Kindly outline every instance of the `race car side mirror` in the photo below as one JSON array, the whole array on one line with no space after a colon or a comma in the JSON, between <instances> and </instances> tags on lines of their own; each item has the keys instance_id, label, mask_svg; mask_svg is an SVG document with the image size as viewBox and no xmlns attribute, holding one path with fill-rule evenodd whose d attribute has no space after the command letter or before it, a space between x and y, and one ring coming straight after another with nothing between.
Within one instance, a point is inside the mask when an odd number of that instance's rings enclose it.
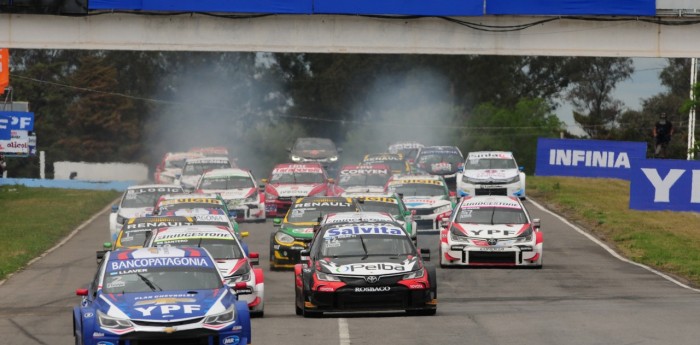
<instances>
[{"instance_id":1,"label":"race car side mirror","mask_svg":"<svg viewBox=\"0 0 700 345\"><path fill-rule=\"evenodd\" d=\"M116 213L118 211L119 207L118 205L112 205L111 209L112 213Z\"/></svg>"},{"instance_id":2,"label":"race car side mirror","mask_svg":"<svg viewBox=\"0 0 700 345\"><path fill-rule=\"evenodd\" d=\"M281 221L282 222L281 218L274 218L273 221L273 226L278 227L282 226L281 225Z\"/></svg>"},{"instance_id":3,"label":"race car side mirror","mask_svg":"<svg viewBox=\"0 0 700 345\"><path fill-rule=\"evenodd\" d=\"M104 242L103 245L103 249L106 250L111 250L112 246L112 243L110 242Z\"/></svg>"},{"instance_id":4,"label":"race car side mirror","mask_svg":"<svg viewBox=\"0 0 700 345\"><path fill-rule=\"evenodd\" d=\"M259 253L255 252L250 252L252 253L249 253L250 264L253 265L259 265Z\"/></svg>"},{"instance_id":5,"label":"race car side mirror","mask_svg":"<svg viewBox=\"0 0 700 345\"><path fill-rule=\"evenodd\" d=\"M440 227L444 229L448 227L450 222L449 219L444 220L440 221Z\"/></svg>"},{"instance_id":6,"label":"race car side mirror","mask_svg":"<svg viewBox=\"0 0 700 345\"><path fill-rule=\"evenodd\" d=\"M88 289L76 289L76 295L79 296L88 296Z\"/></svg>"},{"instance_id":7,"label":"race car side mirror","mask_svg":"<svg viewBox=\"0 0 700 345\"><path fill-rule=\"evenodd\" d=\"M244 238L249 236L249 232L242 232L240 233L241 237L242 237Z\"/></svg>"},{"instance_id":8,"label":"race car side mirror","mask_svg":"<svg viewBox=\"0 0 700 345\"><path fill-rule=\"evenodd\" d=\"M423 249L420 249L421 259L422 257L423 261L430 261L430 249L424 248L426 249L421 248Z\"/></svg>"},{"instance_id":9,"label":"race car side mirror","mask_svg":"<svg viewBox=\"0 0 700 345\"><path fill-rule=\"evenodd\" d=\"M540 222L541 222L539 218L536 218L532 220L532 224L534 229L538 231L540 230Z\"/></svg>"},{"instance_id":10,"label":"race car side mirror","mask_svg":"<svg viewBox=\"0 0 700 345\"><path fill-rule=\"evenodd\" d=\"M300 260L303 262L307 261L311 258L309 257L310 253L309 250L303 250L301 251L300 252Z\"/></svg>"}]
</instances>

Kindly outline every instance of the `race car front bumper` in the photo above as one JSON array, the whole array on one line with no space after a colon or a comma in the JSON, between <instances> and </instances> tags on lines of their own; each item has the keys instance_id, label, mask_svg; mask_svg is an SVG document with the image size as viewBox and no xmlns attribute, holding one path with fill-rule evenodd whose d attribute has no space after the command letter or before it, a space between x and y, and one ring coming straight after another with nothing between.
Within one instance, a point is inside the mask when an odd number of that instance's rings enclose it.
<instances>
[{"instance_id":1,"label":"race car front bumper","mask_svg":"<svg viewBox=\"0 0 700 345\"><path fill-rule=\"evenodd\" d=\"M524 243L511 246L476 246L465 244L452 244L441 242L441 250L442 256L440 259L441 265L448 266L540 266L542 261L542 243Z\"/></svg>"},{"instance_id":2,"label":"race car front bumper","mask_svg":"<svg viewBox=\"0 0 700 345\"><path fill-rule=\"evenodd\" d=\"M458 197L488 195L498 195L519 197L520 198L525 197L525 192L520 182L516 182L508 184L474 184L458 181L457 190Z\"/></svg>"},{"instance_id":3,"label":"race car front bumper","mask_svg":"<svg viewBox=\"0 0 700 345\"><path fill-rule=\"evenodd\" d=\"M193 330L173 331L171 333L157 332L134 332L118 337L107 336L88 340L84 344L103 344L136 345L172 344L215 345L248 344L248 338L239 332L232 331L230 332L220 332L204 329Z\"/></svg>"},{"instance_id":4,"label":"race car front bumper","mask_svg":"<svg viewBox=\"0 0 700 345\"><path fill-rule=\"evenodd\" d=\"M307 308L317 311L330 312L353 311L380 311L403 310L421 310L436 309L437 305L436 301L432 299L431 293L429 289L410 289L405 286L399 285L397 286L357 287L352 287L348 286L340 288L333 292L312 291L307 294L309 299L306 303ZM362 289L369 288L367 292L356 292L356 289ZM387 289L389 291L378 291Z\"/></svg>"}]
</instances>

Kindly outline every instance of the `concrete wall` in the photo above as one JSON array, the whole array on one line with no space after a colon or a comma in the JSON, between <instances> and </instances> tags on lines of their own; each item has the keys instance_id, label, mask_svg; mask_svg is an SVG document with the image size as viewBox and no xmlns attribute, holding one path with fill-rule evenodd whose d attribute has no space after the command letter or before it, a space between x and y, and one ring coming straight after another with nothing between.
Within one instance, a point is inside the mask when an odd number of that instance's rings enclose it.
<instances>
[{"instance_id":1,"label":"concrete wall","mask_svg":"<svg viewBox=\"0 0 700 345\"><path fill-rule=\"evenodd\" d=\"M54 162L54 179L59 180L69 180L72 172L78 173L74 180L87 181L131 181L144 182L149 179L147 166L139 163L97 163L75 162Z\"/></svg>"}]
</instances>

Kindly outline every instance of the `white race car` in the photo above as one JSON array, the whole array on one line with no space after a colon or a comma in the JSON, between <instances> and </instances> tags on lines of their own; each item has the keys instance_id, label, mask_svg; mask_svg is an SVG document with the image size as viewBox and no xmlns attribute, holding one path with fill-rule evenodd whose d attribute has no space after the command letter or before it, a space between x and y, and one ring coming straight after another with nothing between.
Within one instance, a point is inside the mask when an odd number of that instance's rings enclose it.
<instances>
[{"instance_id":1,"label":"white race car","mask_svg":"<svg viewBox=\"0 0 700 345\"><path fill-rule=\"evenodd\" d=\"M337 186L343 190L341 196L346 196L353 197L359 195L369 195L371 194L384 195L384 187L391 175L390 169L387 165L381 164L370 164L368 165L344 165L338 173Z\"/></svg>"},{"instance_id":2,"label":"white race car","mask_svg":"<svg viewBox=\"0 0 700 345\"><path fill-rule=\"evenodd\" d=\"M455 209L452 216L440 233L440 241L439 254L441 267L454 266L527 266L541 269L543 262L543 235L540 229L540 220L531 218L520 200L516 197L498 196L477 196L463 198Z\"/></svg>"},{"instance_id":3,"label":"white race car","mask_svg":"<svg viewBox=\"0 0 700 345\"><path fill-rule=\"evenodd\" d=\"M186 160L192 158L197 158L204 157L203 154L196 152L170 152L165 154L160 164L156 166L154 174L154 182L160 184L171 184L176 180L176 176L181 174Z\"/></svg>"},{"instance_id":4,"label":"white race car","mask_svg":"<svg viewBox=\"0 0 700 345\"><path fill-rule=\"evenodd\" d=\"M109 217L110 242L114 243L120 230L127 219L139 217L151 216L156 203L162 195L174 193L182 193L183 189L178 185L168 185L159 184L155 185L140 185L130 186L124 193L119 204L112 206L112 212Z\"/></svg>"},{"instance_id":5,"label":"white race car","mask_svg":"<svg viewBox=\"0 0 700 345\"><path fill-rule=\"evenodd\" d=\"M215 193L220 195L226 203L229 210L236 212L236 221L240 222L245 221L251 221L264 222L266 219L264 194L258 186L254 177L250 171L236 168L230 169L217 169L204 173L197 184L196 189L196 193Z\"/></svg>"},{"instance_id":6,"label":"white race car","mask_svg":"<svg viewBox=\"0 0 700 345\"><path fill-rule=\"evenodd\" d=\"M264 316L264 278L262 269L251 266L258 264L259 257L257 252L247 255L236 236L230 231L222 227L211 225L193 225L189 226L166 227L154 230L146 247L155 247L164 245L204 247L214 259L220 272L224 276L225 284L235 288L236 283L245 282L251 293L239 295L240 300L247 302L252 316Z\"/></svg>"},{"instance_id":7,"label":"white race car","mask_svg":"<svg viewBox=\"0 0 700 345\"><path fill-rule=\"evenodd\" d=\"M232 165L228 157L205 157L203 158L186 159L181 175L177 175L174 183L181 185L186 192L193 192L200 178L205 172L216 169L225 169L232 168Z\"/></svg>"},{"instance_id":8,"label":"white race car","mask_svg":"<svg viewBox=\"0 0 700 345\"><path fill-rule=\"evenodd\" d=\"M467 156L466 162L462 171L457 174L457 192L460 197L468 196L489 195L495 195L514 196L522 199L526 199L526 176L522 168L518 166L511 152L497 151L482 151L480 152L470 152Z\"/></svg>"},{"instance_id":9,"label":"white race car","mask_svg":"<svg viewBox=\"0 0 700 345\"><path fill-rule=\"evenodd\" d=\"M454 192L449 192L446 184L444 180L441 176L433 175L393 175L387 184L387 192L399 195L402 199L405 205L413 214L413 219L416 223L418 232L427 232L438 230L440 222L449 218L451 214L454 204L453 197Z\"/></svg>"}]
</instances>

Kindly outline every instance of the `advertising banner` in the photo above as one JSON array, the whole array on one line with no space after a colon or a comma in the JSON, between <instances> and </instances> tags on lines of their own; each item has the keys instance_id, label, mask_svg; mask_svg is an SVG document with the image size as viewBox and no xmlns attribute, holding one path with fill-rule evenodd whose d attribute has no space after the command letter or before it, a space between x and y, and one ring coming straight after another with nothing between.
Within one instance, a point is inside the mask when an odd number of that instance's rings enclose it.
<instances>
[{"instance_id":1,"label":"advertising banner","mask_svg":"<svg viewBox=\"0 0 700 345\"><path fill-rule=\"evenodd\" d=\"M12 119L8 116L6 115L0 114L0 140L9 140L11 137L11 130L9 125Z\"/></svg>"},{"instance_id":2,"label":"advertising banner","mask_svg":"<svg viewBox=\"0 0 700 345\"><path fill-rule=\"evenodd\" d=\"M630 209L641 210L658 210L689 211L700 212L700 161L673 160L667 159L641 159L633 162L630 186Z\"/></svg>"},{"instance_id":3,"label":"advertising banner","mask_svg":"<svg viewBox=\"0 0 700 345\"><path fill-rule=\"evenodd\" d=\"M641 16L656 16L656 0L617 0L613 1L609 0L489 0L485 2L486 7L486 11L485 15L594 15L618 15Z\"/></svg>"},{"instance_id":4,"label":"advertising banner","mask_svg":"<svg viewBox=\"0 0 700 345\"><path fill-rule=\"evenodd\" d=\"M88 5L90 10L128 10L161 11L221 12L236 13L260 13L283 14L312 14L313 8L313 0L212 0L204 1L182 0L89 0Z\"/></svg>"},{"instance_id":5,"label":"advertising banner","mask_svg":"<svg viewBox=\"0 0 700 345\"><path fill-rule=\"evenodd\" d=\"M630 179L631 163L632 159L645 159L647 143L643 142L610 141L600 140L557 139L543 138L538 138L536 168L535 174L539 176L573 176L582 177Z\"/></svg>"},{"instance_id":6,"label":"advertising banner","mask_svg":"<svg viewBox=\"0 0 700 345\"><path fill-rule=\"evenodd\" d=\"M483 0L433 0L429 1L421 0L314 0L314 14L352 14L391 15L412 15L435 16L482 16L484 11L483 6Z\"/></svg>"},{"instance_id":7,"label":"advertising banner","mask_svg":"<svg viewBox=\"0 0 700 345\"><path fill-rule=\"evenodd\" d=\"M9 117L10 120L7 126L11 130L32 131L34 130L34 112L12 111L0 111L0 118ZM0 123L0 125L4 125L4 123Z\"/></svg>"},{"instance_id":8,"label":"advertising banner","mask_svg":"<svg viewBox=\"0 0 700 345\"><path fill-rule=\"evenodd\" d=\"M9 86L9 60L10 56L9 53L9 49L5 48L0 48L0 94L3 94L6 87Z\"/></svg>"},{"instance_id":9,"label":"advertising banner","mask_svg":"<svg viewBox=\"0 0 700 345\"><path fill-rule=\"evenodd\" d=\"M11 138L8 140L0 140L0 153L14 155L29 155L29 137L27 131L11 130Z\"/></svg>"}]
</instances>

